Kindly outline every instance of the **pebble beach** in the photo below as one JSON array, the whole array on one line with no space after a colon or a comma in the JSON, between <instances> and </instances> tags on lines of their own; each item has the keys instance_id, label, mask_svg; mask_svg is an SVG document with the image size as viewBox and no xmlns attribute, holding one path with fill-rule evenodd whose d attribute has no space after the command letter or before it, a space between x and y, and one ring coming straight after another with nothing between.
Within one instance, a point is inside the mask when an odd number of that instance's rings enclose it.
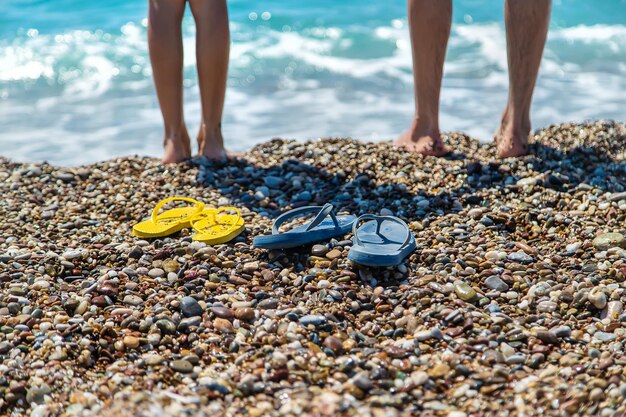
<instances>
[{"instance_id":1,"label":"pebble beach","mask_svg":"<svg viewBox=\"0 0 626 417\"><path fill-rule=\"evenodd\" d=\"M383 143L367 143L349 139L324 139L306 142L278 139L261 144L226 166L199 159L178 165L164 165L152 158L125 157L74 168L0 160L0 414L12 416L404 416L616 416L626 414L626 311L626 125L615 121L553 125L535 132L528 157L496 160L494 147L456 132L444 136L454 153L444 158L421 157ZM340 212L392 214L406 220L415 236L418 249L397 268L371 269L352 264L346 257L353 236L287 251L254 249L252 237L271 232L272 219L288 209L329 202ZM210 247L192 240L192 229L165 238L145 240L132 236L132 225L146 217L159 200L174 195L193 197L211 206L233 205L241 209L247 230L230 243Z\"/></svg>"}]
</instances>

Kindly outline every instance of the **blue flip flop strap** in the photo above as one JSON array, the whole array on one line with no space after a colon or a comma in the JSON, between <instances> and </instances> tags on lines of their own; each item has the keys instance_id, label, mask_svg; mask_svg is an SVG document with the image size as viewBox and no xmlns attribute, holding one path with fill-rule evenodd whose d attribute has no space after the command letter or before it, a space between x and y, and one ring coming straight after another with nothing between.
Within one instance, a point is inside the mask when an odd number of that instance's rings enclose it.
<instances>
[{"instance_id":1,"label":"blue flip flop strap","mask_svg":"<svg viewBox=\"0 0 626 417\"><path fill-rule=\"evenodd\" d=\"M401 248L409 244L411 237L411 232L408 226L404 221L397 217L393 216L379 216L371 214L366 214L360 216L353 224L353 231L354 239L357 244L361 244L361 241L358 236L357 231L359 224L364 221L369 220L373 220L377 222L376 234L380 234L380 227L384 221L391 221L399 224L405 227L407 235L404 241L401 246Z\"/></svg>"},{"instance_id":2,"label":"blue flip flop strap","mask_svg":"<svg viewBox=\"0 0 626 417\"><path fill-rule=\"evenodd\" d=\"M340 228L339 224L333 210L334 208L332 204L327 203L323 206L307 206L292 210L279 216L274 222L272 228L272 234L280 234L279 229L282 224L294 218L299 217L305 214L313 212L318 212L316 216L307 227L307 232L322 223L326 217L330 215L335 225L335 228Z\"/></svg>"}]
</instances>

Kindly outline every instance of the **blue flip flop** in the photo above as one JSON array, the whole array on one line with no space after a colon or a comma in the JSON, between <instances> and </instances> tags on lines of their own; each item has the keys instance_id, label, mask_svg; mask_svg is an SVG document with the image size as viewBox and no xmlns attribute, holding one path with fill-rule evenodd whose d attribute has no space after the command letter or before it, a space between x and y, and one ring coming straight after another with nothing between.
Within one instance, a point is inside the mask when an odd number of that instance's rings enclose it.
<instances>
[{"instance_id":1,"label":"blue flip flop","mask_svg":"<svg viewBox=\"0 0 626 417\"><path fill-rule=\"evenodd\" d=\"M353 245L348 254L348 259L356 263L368 266L382 267L399 265L416 247L416 241L407 224L399 218L392 216L378 216L370 214L366 214L359 217L353 225ZM364 220L368 222L359 227Z\"/></svg>"},{"instance_id":2,"label":"blue flip flop","mask_svg":"<svg viewBox=\"0 0 626 417\"><path fill-rule=\"evenodd\" d=\"M281 215L274 221L272 229L272 235L260 236L255 237L253 243L254 247L269 249L283 249L301 246L345 235L351 230L352 226L356 219L356 216L350 215L336 216L334 212L334 208L332 204L326 204L323 206L308 206L295 209ZM286 222L310 213L318 213L311 222L301 225L282 233L279 230L280 226Z\"/></svg>"}]
</instances>

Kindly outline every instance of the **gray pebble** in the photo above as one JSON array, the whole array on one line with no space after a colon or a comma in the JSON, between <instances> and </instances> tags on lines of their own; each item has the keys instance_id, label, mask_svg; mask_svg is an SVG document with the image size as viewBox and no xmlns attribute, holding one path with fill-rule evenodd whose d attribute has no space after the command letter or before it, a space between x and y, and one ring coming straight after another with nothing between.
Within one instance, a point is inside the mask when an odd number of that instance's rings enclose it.
<instances>
[{"instance_id":1,"label":"gray pebble","mask_svg":"<svg viewBox=\"0 0 626 417\"><path fill-rule=\"evenodd\" d=\"M203 310L199 303L193 297L187 296L180 299L180 307L182 312L185 317L189 317L200 316L203 314Z\"/></svg>"},{"instance_id":2,"label":"gray pebble","mask_svg":"<svg viewBox=\"0 0 626 417\"><path fill-rule=\"evenodd\" d=\"M500 277L494 275L489 277L485 280L485 285L489 288L498 291L503 292L508 290L509 289L509 285L504 282Z\"/></svg>"}]
</instances>

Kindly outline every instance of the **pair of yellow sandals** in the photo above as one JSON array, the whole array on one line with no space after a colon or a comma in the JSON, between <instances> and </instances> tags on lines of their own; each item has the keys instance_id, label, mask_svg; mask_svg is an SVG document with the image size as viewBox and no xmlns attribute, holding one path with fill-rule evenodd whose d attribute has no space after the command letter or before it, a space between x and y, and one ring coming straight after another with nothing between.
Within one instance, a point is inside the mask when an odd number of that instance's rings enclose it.
<instances>
[{"instance_id":1,"label":"pair of yellow sandals","mask_svg":"<svg viewBox=\"0 0 626 417\"><path fill-rule=\"evenodd\" d=\"M225 243L231 240L242 232L245 228L244 221L238 209L234 207L206 208L203 203L191 198L181 197L170 197L161 201L154 207L150 219L133 225L133 235L144 238L154 238L167 236L177 232L184 228L193 228L196 232L192 239L196 241L200 241L210 245ZM169 209L159 213L166 204L176 201L188 202L194 206L180 207Z\"/></svg>"}]
</instances>

